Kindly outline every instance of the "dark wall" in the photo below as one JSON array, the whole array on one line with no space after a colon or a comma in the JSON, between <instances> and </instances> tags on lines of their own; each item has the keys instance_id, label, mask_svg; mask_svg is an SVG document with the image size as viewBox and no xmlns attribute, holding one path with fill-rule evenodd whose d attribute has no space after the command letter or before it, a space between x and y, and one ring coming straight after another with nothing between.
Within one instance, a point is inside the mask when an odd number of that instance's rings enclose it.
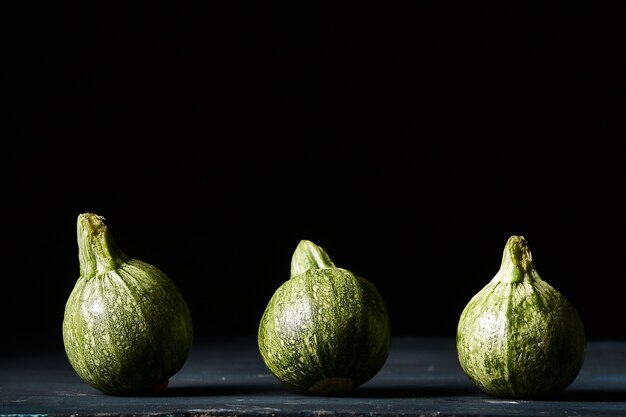
<instances>
[{"instance_id":1,"label":"dark wall","mask_svg":"<svg viewBox=\"0 0 626 417\"><path fill-rule=\"evenodd\" d=\"M79 274L75 224L78 214L88 211L103 215L119 245L130 255L160 267L178 284L191 306L198 338L219 338L243 334L254 335L264 307L275 289L288 278L291 255L300 239L310 239L327 250L335 263L373 281L388 303L395 335L430 335L452 337L463 306L497 273L506 241L514 233L528 238L539 274L575 304L591 338L624 338L620 289L624 256L623 150L624 68L616 56L624 8L597 6L489 7L397 6L360 2L341 5L274 5L154 6L125 8L37 9L15 11L9 71L10 108L2 155L4 288L0 313L4 324L2 350L62 350L61 329L64 304Z\"/></svg>"}]
</instances>

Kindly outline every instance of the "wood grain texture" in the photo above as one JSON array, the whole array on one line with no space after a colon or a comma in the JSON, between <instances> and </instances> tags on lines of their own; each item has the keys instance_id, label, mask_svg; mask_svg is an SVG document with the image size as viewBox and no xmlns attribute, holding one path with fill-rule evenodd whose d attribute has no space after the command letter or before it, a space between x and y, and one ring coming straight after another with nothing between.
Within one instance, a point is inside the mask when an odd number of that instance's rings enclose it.
<instances>
[{"instance_id":1,"label":"wood grain texture","mask_svg":"<svg viewBox=\"0 0 626 417\"><path fill-rule=\"evenodd\" d=\"M576 381L561 394L541 401L513 401L494 398L478 391L464 375L457 360L453 338L394 338L388 360L377 376L346 396L321 396L297 394L283 387L266 369L258 352L255 338L197 341L183 369L172 379L168 388L161 395L119 397L102 394L85 384L73 371L63 354L5 356L0 358L0 415L44 415L84 417L108 417L124 415L145 416L305 416L539 416L550 417L573 416L626 416L626 342L594 340L589 341L586 361Z\"/></svg>"}]
</instances>

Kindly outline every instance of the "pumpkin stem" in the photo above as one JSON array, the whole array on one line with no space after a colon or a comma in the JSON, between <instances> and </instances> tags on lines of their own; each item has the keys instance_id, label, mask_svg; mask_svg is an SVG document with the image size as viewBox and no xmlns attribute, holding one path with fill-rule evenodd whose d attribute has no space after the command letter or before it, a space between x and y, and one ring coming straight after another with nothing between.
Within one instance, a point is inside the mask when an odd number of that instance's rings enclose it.
<instances>
[{"instance_id":1,"label":"pumpkin stem","mask_svg":"<svg viewBox=\"0 0 626 417\"><path fill-rule=\"evenodd\" d=\"M500 270L494 279L504 282L516 283L521 282L526 278L534 278L535 274L535 269L532 261L532 257L527 240L522 236L513 235L508 240L505 246Z\"/></svg>"},{"instance_id":2,"label":"pumpkin stem","mask_svg":"<svg viewBox=\"0 0 626 417\"><path fill-rule=\"evenodd\" d=\"M90 213L83 213L78 216L77 227L80 273L80 277L90 278L99 274L116 269L129 259L124 252L120 250L114 241L104 221L104 217Z\"/></svg>"},{"instance_id":3,"label":"pumpkin stem","mask_svg":"<svg viewBox=\"0 0 626 417\"><path fill-rule=\"evenodd\" d=\"M291 273L290 277L292 278L302 274L310 269L315 269L336 268L336 267L325 250L321 247L308 240L301 240L295 250L292 256L291 269Z\"/></svg>"}]
</instances>

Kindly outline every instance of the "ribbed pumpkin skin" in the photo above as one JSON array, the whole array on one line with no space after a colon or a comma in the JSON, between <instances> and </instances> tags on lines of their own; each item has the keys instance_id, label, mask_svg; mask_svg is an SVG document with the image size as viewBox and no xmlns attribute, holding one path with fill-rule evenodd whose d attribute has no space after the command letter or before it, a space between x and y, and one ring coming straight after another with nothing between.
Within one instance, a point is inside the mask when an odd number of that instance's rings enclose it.
<instances>
[{"instance_id":1,"label":"ribbed pumpkin skin","mask_svg":"<svg viewBox=\"0 0 626 417\"><path fill-rule=\"evenodd\" d=\"M298 391L318 393L329 393L356 388L374 377L384 364L389 354L391 338L390 323L386 307L380 294L370 282L341 268L312 269L283 283L272 296L261 319L258 335L259 350L266 365L273 375L285 385Z\"/></svg>"},{"instance_id":2,"label":"ribbed pumpkin skin","mask_svg":"<svg viewBox=\"0 0 626 417\"><path fill-rule=\"evenodd\" d=\"M462 312L457 329L456 343L459 362L468 378L479 388L490 395L503 398L535 399L560 393L574 381L583 365L586 343L586 338L583 324L576 310L564 296L549 284L540 278L533 265L524 238L512 237L506 247L501 269L491 282L474 295Z\"/></svg>"},{"instance_id":3,"label":"ribbed pumpkin skin","mask_svg":"<svg viewBox=\"0 0 626 417\"><path fill-rule=\"evenodd\" d=\"M69 297L66 305L63 324L63 335L66 353L71 364L80 377L93 387L107 394L128 394L150 390L159 384L164 383L182 367L186 360L193 338L192 318L187 305L178 289L170 279L156 267L135 259L130 259L116 269L88 278L80 277Z\"/></svg>"}]
</instances>

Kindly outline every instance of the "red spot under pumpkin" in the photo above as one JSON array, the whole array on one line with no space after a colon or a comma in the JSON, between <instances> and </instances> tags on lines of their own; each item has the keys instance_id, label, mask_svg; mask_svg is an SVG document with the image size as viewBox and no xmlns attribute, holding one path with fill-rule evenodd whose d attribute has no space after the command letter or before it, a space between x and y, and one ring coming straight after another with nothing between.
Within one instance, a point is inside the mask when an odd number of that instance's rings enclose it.
<instances>
[{"instance_id":1,"label":"red spot under pumpkin","mask_svg":"<svg viewBox=\"0 0 626 417\"><path fill-rule=\"evenodd\" d=\"M167 380L154 386L152 390L155 393L161 393L166 390L167 386L168 388L169 380Z\"/></svg>"}]
</instances>

